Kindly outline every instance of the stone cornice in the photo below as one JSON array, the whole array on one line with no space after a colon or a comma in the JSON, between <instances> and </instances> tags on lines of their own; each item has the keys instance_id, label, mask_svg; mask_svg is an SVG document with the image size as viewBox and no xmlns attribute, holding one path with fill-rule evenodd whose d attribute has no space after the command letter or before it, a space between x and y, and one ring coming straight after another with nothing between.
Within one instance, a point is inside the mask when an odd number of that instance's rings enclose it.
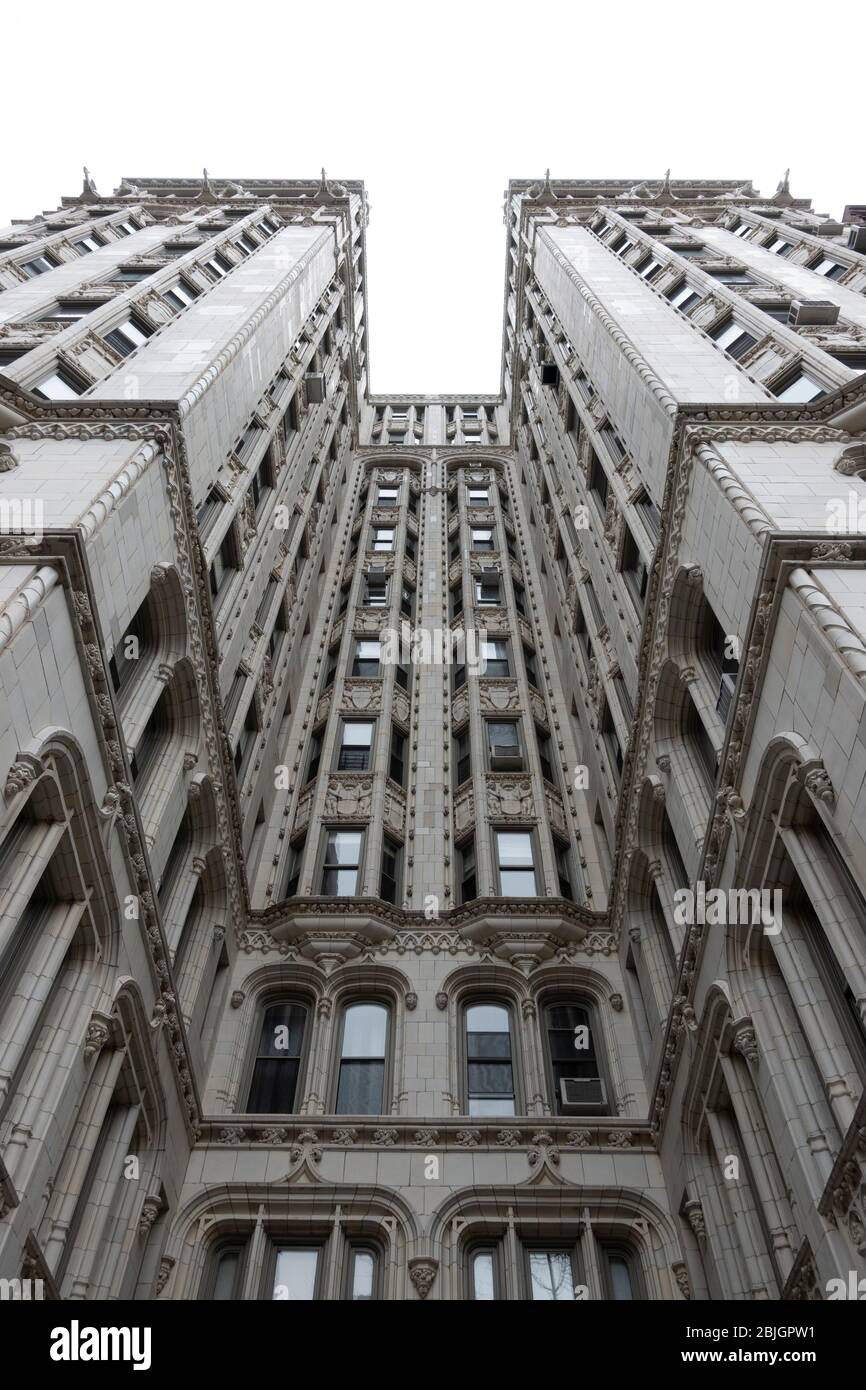
<instances>
[{"instance_id":1,"label":"stone cornice","mask_svg":"<svg viewBox=\"0 0 866 1390\"><path fill-rule=\"evenodd\" d=\"M532 1151L553 1146L570 1153L600 1151L655 1152L656 1142L648 1123L626 1118L565 1117L548 1115L504 1117L493 1121L464 1116L438 1116L407 1119L393 1115L373 1118L347 1116L328 1119L317 1115L297 1115L268 1119L240 1114L203 1117L197 1138L197 1144L236 1147L346 1148L443 1149L458 1152L470 1150L527 1150L532 1163Z\"/></svg>"}]
</instances>

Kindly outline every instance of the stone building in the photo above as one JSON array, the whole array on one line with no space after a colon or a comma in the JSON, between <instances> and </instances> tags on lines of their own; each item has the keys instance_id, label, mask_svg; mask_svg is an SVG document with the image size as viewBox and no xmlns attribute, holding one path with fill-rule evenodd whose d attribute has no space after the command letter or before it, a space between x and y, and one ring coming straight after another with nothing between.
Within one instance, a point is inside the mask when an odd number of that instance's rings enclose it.
<instances>
[{"instance_id":1,"label":"stone building","mask_svg":"<svg viewBox=\"0 0 866 1390\"><path fill-rule=\"evenodd\" d=\"M82 193L0 235L0 1276L42 1280L45 1296L66 1299L764 1299L824 1297L866 1267L866 901L866 246L863 229L816 216L787 182L763 199L747 181L514 181L507 190L502 385L498 396L377 398L368 388L365 190L359 182L135 178L103 197L86 171Z\"/></svg>"}]
</instances>

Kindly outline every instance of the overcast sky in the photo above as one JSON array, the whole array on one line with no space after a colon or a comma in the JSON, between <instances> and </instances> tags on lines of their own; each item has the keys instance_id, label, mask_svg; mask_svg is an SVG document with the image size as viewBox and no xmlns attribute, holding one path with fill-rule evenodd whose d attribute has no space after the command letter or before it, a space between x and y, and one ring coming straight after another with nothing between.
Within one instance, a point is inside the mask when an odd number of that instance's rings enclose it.
<instances>
[{"instance_id":1,"label":"overcast sky","mask_svg":"<svg viewBox=\"0 0 866 1390\"><path fill-rule=\"evenodd\" d=\"M371 381L374 393L498 391L504 266L502 196L509 177L609 177L688 177L752 179L761 193L772 193L788 165L793 195L811 197L816 210L838 216L846 202L866 202L866 168L858 122L835 111L857 112L863 87L864 7L853 0L838 0L824 26L814 5L735 0L712 7L673 0L592 6L560 0L526 3L441 0L435 7L372 0L222 5L192 0L149 0L145 6L95 0L76 6L44 0L37 9L6 9L2 66L4 145L0 224L57 206L60 195L79 192L84 162L106 195L126 176L198 176L205 164L213 177L330 175L365 179L373 212L368 233Z\"/></svg>"}]
</instances>

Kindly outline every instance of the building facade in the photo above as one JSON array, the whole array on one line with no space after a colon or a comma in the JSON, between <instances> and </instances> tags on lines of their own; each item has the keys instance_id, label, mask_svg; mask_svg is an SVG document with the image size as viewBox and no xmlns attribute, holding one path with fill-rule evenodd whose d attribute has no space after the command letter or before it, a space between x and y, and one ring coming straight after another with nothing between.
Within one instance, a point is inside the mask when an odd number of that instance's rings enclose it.
<instances>
[{"instance_id":1,"label":"building facade","mask_svg":"<svg viewBox=\"0 0 866 1390\"><path fill-rule=\"evenodd\" d=\"M64 1299L813 1299L866 1274L866 245L862 228L816 215L783 181L769 198L744 181L513 181L507 190L502 385L498 396L381 398L368 390L365 188L327 181L133 179L103 197L86 171L81 194L0 234L0 1276L41 1281L45 1296Z\"/></svg>"}]
</instances>

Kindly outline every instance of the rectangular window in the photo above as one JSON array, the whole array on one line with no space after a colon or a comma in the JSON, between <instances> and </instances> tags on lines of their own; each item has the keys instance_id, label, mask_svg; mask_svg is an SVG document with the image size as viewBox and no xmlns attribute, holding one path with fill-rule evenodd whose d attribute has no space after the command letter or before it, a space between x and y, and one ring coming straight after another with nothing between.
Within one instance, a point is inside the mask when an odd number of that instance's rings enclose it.
<instances>
[{"instance_id":1,"label":"rectangular window","mask_svg":"<svg viewBox=\"0 0 866 1390\"><path fill-rule=\"evenodd\" d=\"M523 765L518 721L497 721L487 720L486 725L490 769L502 771L520 771Z\"/></svg>"},{"instance_id":2,"label":"rectangular window","mask_svg":"<svg viewBox=\"0 0 866 1390\"><path fill-rule=\"evenodd\" d=\"M648 583L648 570L630 530L626 530L622 552L621 570L626 581L638 611L642 614Z\"/></svg>"},{"instance_id":3,"label":"rectangular window","mask_svg":"<svg viewBox=\"0 0 866 1390\"><path fill-rule=\"evenodd\" d=\"M179 280L163 290L163 295L172 305L176 309L182 309L190 305L199 294L199 290L192 287L187 281Z\"/></svg>"},{"instance_id":4,"label":"rectangular window","mask_svg":"<svg viewBox=\"0 0 866 1390\"><path fill-rule=\"evenodd\" d=\"M379 608L387 608L389 583L387 576L369 574L365 575L365 586L363 602L364 606Z\"/></svg>"},{"instance_id":5,"label":"rectangular window","mask_svg":"<svg viewBox=\"0 0 866 1390\"><path fill-rule=\"evenodd\" d=\"M551 761L551 741L549 736L536 724L536 738L538 750L539 764L543 776L548 782L555 784L555 778Z\"/></svg>"},{"instance_id":6,"label":"rectangular window","mask_svg":"<svg viewBox=\"0 0 866 1390\"><path fill-rule=\"evenodd\" d=\"M810 267L814 272L828 279L837 280L844 276L848 267L836 262L830 258L825 256L820 259L817 263Z\"/></svg>"},{"instance_id":7,"label":"rectangular window","mask_svg":"<svg viewBox=\"0 0 866 1390\"><path fill-rule=\"evenodd\" d=\"M501 602L500 585L498 580L475 580L476 605L480 607L486 607L499 606Z\"/></svg>"},{"instance_id":8,"label":"rectangular window","mask_svg":"<svg viewBox=\"0 0 866 1390\"><path fill-rule=\"evenodd\" d=\"M223 504L223 498L216 488L212 487L202 503L197 510L196 515L197 524L202 535L206 533L218 514Z\"/></svg>"},{"instance_id":9,"label":"rectangular window","mask_svg":"<svg viewBox=\"0 0 866 1390\"><path fill-rule=\"evenodd\" d=\"M373 541L372 550L379 552L390 552L394 550L394 541L395 533L394 528L384 528L376 527L373 532Z\"/></svg>"},{"instance_id":10,"label":"rectangular window","mask_svg":"<svg viewBox=\"0 0 866 1390\"><path fill-rule=\"evenodd\" d=\"M202 263L212 274L217 279L221 278L232 269L231 263L225 257L217 253Z\"/></svg>"},{"instance_id":11,"label":"rectangular window","mask_svg":"<svg viewBox=\"0 0 866 1390\"><path fill-rule=\"evenodd\" d=\"M289 849L289 859L286 865L286 874L285 897L290 898L295 897L300 879L300 868L303 862L303 854L307 844L307 837L305 833L297 840L293 840L291 849Z\"/></svg>"},{"instance_id":12,"label":"rectangular window","mask_svg":"<svg viewBox=\"0 0 866 1390\"><path fill-rule=\"evenodd\" d=\"M106 334L106 342L122 356L127 356L146 343L153 330L131 316L120 322L116 327Z\"/></svg>"},{"instance_id":13,"label":"rectangular window","mask_svg":"<svg viewBox=\"0 0 866 1390\"><path fill-rule=\"evenodd\" d=\"M485 506L489 505L489 488L471 487L468 490L468 501L470 506Z\"/></svg>"},{"instance_id":14,"label":"rectangular window","mask_svg":"<svg viewBox=\"0 0 866 1390\"><path fill-rule=\"evenodd\" d=\"M389 903L396 904L398 891L400 852L401 846L386 836L383 842L380 882L380 897Z\"/></svg>"},{"instance_id":15,"label":"rectangular window","mask_svg":"<svg viewBox=\"0 0 866 1390\"><path fill-rule=\"evenodd\" d=\"M771 253L782 256L787 256L789 252L793 249L793 244L780 237L775 237L766 247Z\"/></svg>"},{"instance_id":16,"label":"rectangular window","mask_svg":"<svg viewBox=\"0 0 866 1390\"><path fill-rule=\"evenodd\" d=\"M243 233L234 244L243 256L246 257L257 249L256 243L249 237L247 233Z\"/></svg>"},{"instance_id":17,"label":"rectangular window","mask_svg":"<svg viewBox=\"0 0 866 1390\"><path fill-rule=\"evenodd\" d=\"M21 263L20 267L26 274L30 278L34 278L40 275L48 272L56 268L56 263L44 255L40 255L28 261Z\"/></svg>"},{"instance_id":18,"label":"rectangular window","mask_svg":"<svg viewBox=\"0 0 866 1390\"><path fill-rule=\"evenodd\" d=\"M609 484L605 471L596 453L592 449L590 466L589 481L590 491L594 494L602 512L606 511Z\"/></svg>"},{"instance_id":19,"label":"rectangular window","mask_svg":"<svg viewBox=\"0 0 866 1390\"><path fill-rule=\"evenodd\" d=\"M690 286L687 282L683 281L675 290L668 294L668 298L671 304L682 312L688 312L701 298L700 294Z\"/></svg>"},{"instance_id":20,"label":"rectangular window","mask_svg":"<svg viewBox=\"0 0 866 1390\"><path fill-rule=\"evenodd\" d=\"M64 367L57 367L54 371L50 372L31 388L35 394L49 400L56 401L77 398L82 394L86 387L81 383Z\"/></svg>"},{"instance_id":21,"label":"rectangular window","mask_svg":"<svg viewBox=\"0 0 866 1390\"><path fill-rule=\"evenodd\" d=\"M210 567L210 588L216 607L223 597L235 573L235 552L230 530L223 541L221 546Z\"/></svg>"},{"instance_id":22,"label":"rectangular window","mask_svg":"<svg viewBox=\"0 0 866 1390\"><path fill-rule=\"evenodd\" d=\"M496 835L501 895L513 897L536 897L537 893L531 833L525 832L503 831L496 831Z\"/></svg>"},{"instance_id":23,"label":"rectangular window","mask_svg":"<svg viewBox=\"0 0 866 1390\"><path fill-rule=\"evenodd\" d=\"M332 897L350 897L356 895L363 835L361 831L333 830L327 832L322 877L322 895Z\"/></svg>"},{"instance_id":24,"label":"rectangular window","mask_svg":"<svg viewBox=\"0 0 866 1390\"><path fill-rule=\"evenodd\" d=\"M492 529L485 529L471 528L471 549L478 551L494 551L494 534Z\"/></svg>"},{"instance_id":25,"label":"rectangular window","mask_svg":"<svg viewBox=\"0 0 866 1390\"><path fill-rule=\"evenodd\" d=\"M353 676L370 677L376 677L380 676L381 642L373 640L357 640L355 647L355 654L352 671Z\"/></svg>"},{"instance_id":26,"label":"rectangular window","mask_svg":"<svg viewBox=\"0 0 866 1390\"><path fill-rule=\"evenodd\" d=\"M825 388L804 372L800 371L794 377L790 378L779 388L774 393L779 400L790 402L809 402L817 399L826 394Z\"/></svg>"},{"instance_id":27,"label":"rectangular window","mask_svg":"<svg viewBox=\"0 0 866 1390\"><path fill-rule=\"evenodd\" d=\"M758 340L756 336L746 329L734 319L731 318L710 333L710 337L729 355L737 359L743 356Z\"/></svg>"},{"instance_id":28,"label":"rectangular window","mask_svg":"<svg viewBox=\"0 0 866 1390\"><path fill-rule=\"evenodd\" d=\"M388 1008L378 1003L359 1002L350 1005L344 1010L336 1109L336 1114L381 1115L384 1099L385 1067L389 1020Z\"/></svg>"},{"instance_id":29,"label":"rectangular window","mask_svg":"<svg viewBox=\"0 0 866 1390\"><path fill-rule=\"evenodd\" d=\"M469 778L471 770L470 735L468 727L454 739L454 750L455 786L458 787Z\"/></svg>"},{"instance_id":30,"label":"rectangular window","mask_svg":"<svg viewBox=\"0 0 866 1390\"><path fill-rule=\"evenodd\" d=\"M635 505L639 510L648 531L654 540L658 540L660 533L660 522L661 518L659 509L644 489L635 500Z\"/></svg>"},{"instance_id":31,"label":"rectangular window","mask_svg":"<svg viewBox=\"0 0 866 1390\"><path fill-rule=\"evenodd\" d=\"M98 250L103 244L93 235L86 235L73 243L74 247L85 254Z\"/></svg>"},{"instance_id":32,"label":"rectangular window","mask_svg":"<svg viewBox=\"0 0 866 1390\"><path fill-rule=\"evenodd\" d=\"M507 677L511 675L507 642L502 640L480 642L481 673L486 676L495 677Z\"/></svg>"},{"instance_id":33,"label":"rectangular window","mask_svg":"<svg viewBox=\"0 0 866 1390\"><path fill-rule=\"evenodd\" d=\"M516 1111L509 1010L501 1005L492 1003L475 1003L466 1008L466 1045L468 1114L475 1117L496 1116L513 1116Z\"/></svg>"},{"instance_id":34,"label":"rectangular window","mask_svg":"<svg viewBox=\"0 0 866 1390\"><path fill-rule=\"evenodd\" d=\"M463 844L458 851L459 858L460 898L461 904L465 904L477 898L477 882L474 837Z\"/></svg>"},{"instance_id":35,"label":"rectangular window","mask_svg":"<svg viewBox=\"0 0 866 1390\"><path fill-rule=\"evenodd\" d=\"M605 699L603 712L600 721L601 732L608 752L609 759L616 772L617 778L621 775L624 761L622 746L614 724L609 705Z\"/></svg>"},{"instance_id":36,"label":"rectangular window","mask_svg":"<svg viewBox=\"0 0 866 1390\"><path fill-rule=\"evenodd\" d=\"M575 1301L575 1282L571 1255L570 1251L530 1250L527 1253L530 1297L534 1301Z\"/></svg>"},{"instance_id":37,"label":"rectangular window","mask_svg":"<svg viewBox=\"0 0 866 1390\"><path fill-rule=\"evenodd\" d=\"M320 1252L317 1248L282 1248L276 1250L276 1256L273 1280L272 1299L276 1301L313 1301L316 1296L317 1280Z\"/></svg>"},{"instance_id":38,"label":"rectangular window","mask_svg":"<svg viewBox=\"0 0 866 1390\"><path fill-rule=\"evenodd\" d=\"M389 775L399 786L403 787L405 780L405 759L406 737L396 729L392 729L389 768Z\"/></svg>"},{"instance_id":39,"label":"rectangular window","mask_svg":"<svg viewBox=\"0 0 866 1390\"><path fill-rule=\"evenodd\" d=\"M655 276L662 267L662 263L654 257L650 255L636 267L637 270L641 277L648 281L655 277Z\"/></svg>"},{"instance_id":40,"label":"rectangular window","mask_svg":"<svg viewBox=\"0 0 866 1390\"><path fill-rule=\"evenodd\" d=\"M375 723L364 721L344 721L342 727L342 737L338 757L338 771L367 771L371 763L371 753Z\"/></svg>"},{"instance_id":41,"label":"rectangular window","mask_svg":"<svg viewBox=\"0 0 866 1390\"><path fill-rule=\"evenodd\" d=\"M394 507L398 505L399 495L399 488L394 486L380 486L377 491L376 505L380 507Z\"/></svg>"}]
</instances>

